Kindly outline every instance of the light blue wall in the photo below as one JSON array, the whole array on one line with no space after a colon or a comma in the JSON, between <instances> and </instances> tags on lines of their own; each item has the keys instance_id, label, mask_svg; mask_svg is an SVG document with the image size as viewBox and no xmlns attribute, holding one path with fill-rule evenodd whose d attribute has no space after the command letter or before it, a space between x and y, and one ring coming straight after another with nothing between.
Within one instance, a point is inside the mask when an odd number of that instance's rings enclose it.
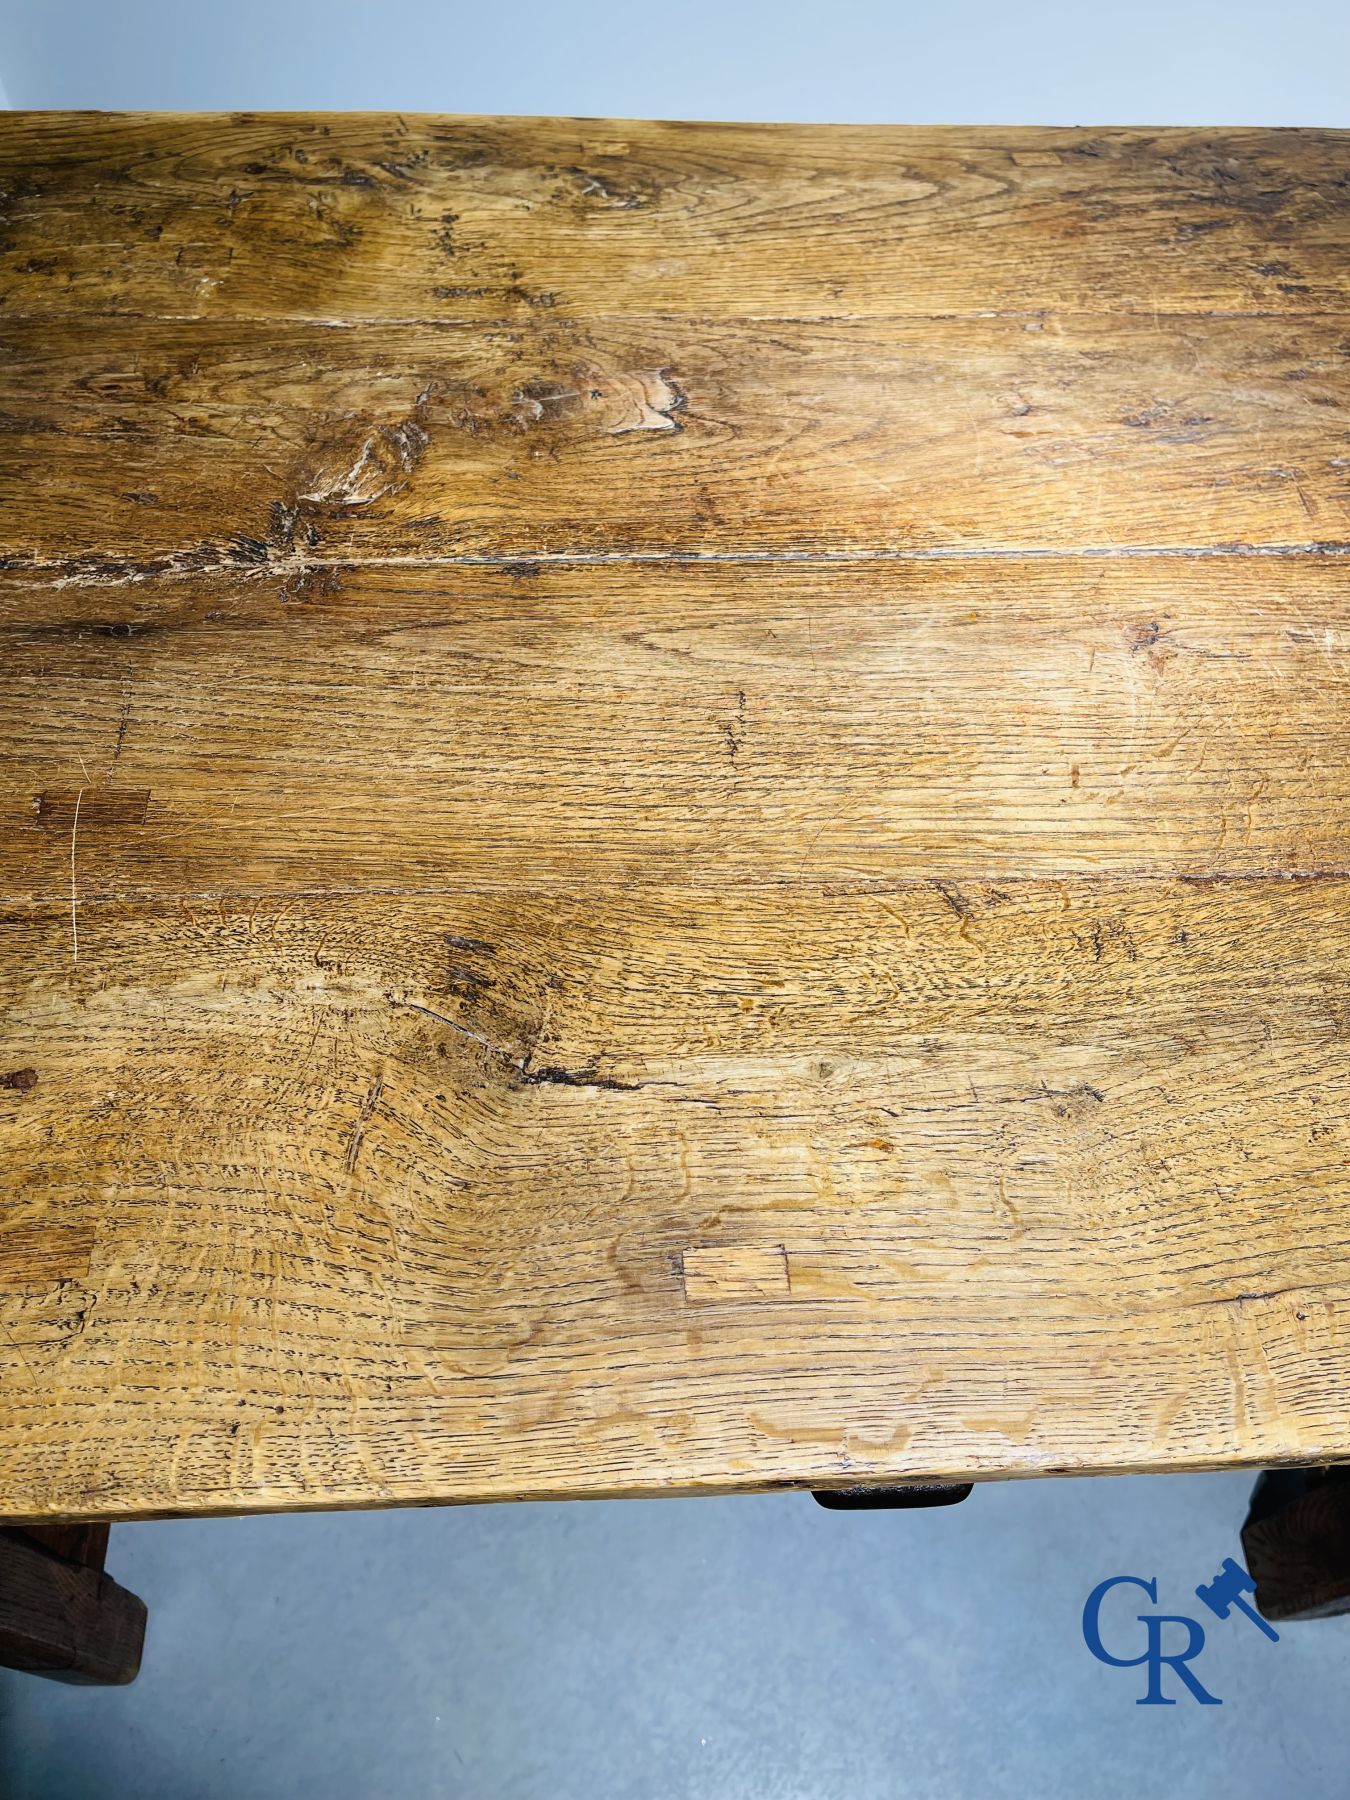
<instances>
[{"instance_id":1,"label":"light blue wall","mask_svg":"<svg viewBox=\"0 0 1350 1800\"><path fill-rule=\"evenodd\" d=\"M892 0L828 0L823 4L698 0L684 6L628 0L477 0L470 6L433 0L178 0L5 0L0 7L0 75L12 106L195 108L369 108L635 116L1011 123L1242 123L1350 125L1350 0L1288 0L1276 7L1250 0L1030 0Z\"/></svg>"}]
</instances>

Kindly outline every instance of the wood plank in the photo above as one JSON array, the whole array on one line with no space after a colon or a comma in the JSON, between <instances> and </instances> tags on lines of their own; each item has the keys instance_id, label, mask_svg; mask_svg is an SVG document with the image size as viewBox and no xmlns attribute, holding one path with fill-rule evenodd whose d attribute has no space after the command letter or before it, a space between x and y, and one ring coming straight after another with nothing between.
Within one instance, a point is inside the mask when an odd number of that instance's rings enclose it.
<instances>
[{"instance_id":1,"label":"wood plank","mask_svg":"<svg viewBox=\"0 0 1350 1800\"><path fill-rule=\"evenodd\" d=\"M1344 308L1350 291L1350 136L1332 131L832 127L351 116L216 116L7 114L0 124L0 175L5 195L0 294L6 316L115 310L222 318L448 319L645 310L716 318L1083 309L1288 312Z\"/></svg>"},{"instance_id":2,"label":"wood plank","mask_svg":"<svg viewBox=\"0 0 1350 1800\"><path fill-rule=\"evenodd\" d=\"M981 1475L1316 1460L1346 1453L1350 952L1345 880L917 885L885 894L596 890L86 908L76 968L61 907L11 907L1 968L7 1055L38 1070L31 1089L0 1092L17 1221L62 1235L99 1211L93 1260L0 1292L8 1362L0 1426L7 1512L99 1515Z\"/></svg>"},{"instance_id":3,"label":"wood plank","mask_svg":"<svg viewBox=\"0 0 1350 1800\"><path fill-rule=\"evenodd\" d=\"M211 577L51 590L12 577L0 585L0 642L8 675L0 691L0 894L56 900L197 895L531 885L879 883L1067 873L1212 875L1350 870L1350 583L1344 558L1228 558L884 563L327 570L304 580Z\"/></svg>"},{"instance_id":4,"label":"wood plank","mask_svg":"<svg viewBox=\"0 0 1350 1800\"><path fill-rule=\"evenodd\" d=\"M1350 317L1204 319L1101 316L711 324L701 319L633 315L608 323L547 315L512 326L269 327L142 320L9 320L0 370L0 551L57 579L136 580L159 571L456 557L785 555L1350 544Z\"/></svg>"}]
</instances>

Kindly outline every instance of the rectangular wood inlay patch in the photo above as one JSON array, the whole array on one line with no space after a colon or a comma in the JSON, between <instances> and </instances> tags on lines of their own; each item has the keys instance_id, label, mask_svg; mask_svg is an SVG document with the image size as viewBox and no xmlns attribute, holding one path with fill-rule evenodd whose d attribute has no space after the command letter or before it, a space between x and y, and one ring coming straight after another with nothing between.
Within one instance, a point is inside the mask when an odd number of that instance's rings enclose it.
<instances>
[{"instance_id":1,"label":"rectangular wood inlay patch","mask_svg":"<svg viewBox=\"0 0 1350 1800\"><path fill-rule=\"evenodd\" d=\"M42 1289L62 1281L80 1280L88 1275L94 1240L92 1232L78 1228L48 1227L25 1225L0 1232L0 1289Z\"/></svg>"},{"instance_id":2,"label":"rectangular wood inlay patch","mask_svg":"<svg viewBox=\"0 0 1350 1800\"><path fill-rule=\"evenodd\" d=\"M124 789L91 785L82 789L46 790L39 796L37 810L40 823L47 828L71 831L77 824L80 830L127 825L144 825L151 792L147 788Z\"/></svg>"},{"instance_id":3,"label":"rectangular wood inlay patch","mask_svg":"<svg viewBox=\"0 0 1350 1800\"><path fill-rule=\"evenodd\" d=\"M689 1248L683 1252L682 1265L686 1298L692 1302L735 1301L783 1298L791 1292L786 1249L781 1244L768 1246L726 1246Z\"/></svg>"}]
</instances>

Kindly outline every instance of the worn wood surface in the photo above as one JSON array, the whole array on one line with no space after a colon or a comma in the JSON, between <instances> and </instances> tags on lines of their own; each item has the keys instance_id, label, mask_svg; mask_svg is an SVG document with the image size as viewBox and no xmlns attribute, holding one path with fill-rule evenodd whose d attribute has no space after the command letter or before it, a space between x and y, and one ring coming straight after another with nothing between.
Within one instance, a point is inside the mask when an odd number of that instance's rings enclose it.
<instances>
[{"instance_id":1,"label":"worn wood surface","mask_svg":"<svg viewBox=\"0 0 1350 1800\"><path fill-rule=\"evenodd\" d=\"M26 1519L1349 1459L1350 1059L1350 139L1332 133L869 130L379 118L3 117L0 127L0 1364L0 1516Z\"/></svg>"},{"instance_id":2,"label":"worn wood surface","mask_svg":"<svg viewBox=\"0 0 1350 1800\"><path fill-rule=\"evenodd\" d=\"M652 312L704 319L1096 310L1339 312L1350 293L1349 177L1344 134L1322 131L882 128L305 115L177 118L41 114L8 128L3 176L8 224L0 264L9 309L83 317L91 311L201 318L461 321L542 312L611 316Z\"/></svg>"},{"instance_id":3,"label":"worn wood surface","mask_svg":"<svg viewBox=\"0 0 1350 1800\"><path fill-rule=\"evenodd\" d=\"M679 317L575 322L550 316L518 326L297 326L234 322L13 319L0 372L0 509L13 562L44 579L78 574L111 582L170 572L375 560L417 565L442 557L802 555L919 552L1318 546L1341 535L1350 502L1350 460L1344 420L1347 318L977 318L712 323Z\"/></svg>"}]
</instances>

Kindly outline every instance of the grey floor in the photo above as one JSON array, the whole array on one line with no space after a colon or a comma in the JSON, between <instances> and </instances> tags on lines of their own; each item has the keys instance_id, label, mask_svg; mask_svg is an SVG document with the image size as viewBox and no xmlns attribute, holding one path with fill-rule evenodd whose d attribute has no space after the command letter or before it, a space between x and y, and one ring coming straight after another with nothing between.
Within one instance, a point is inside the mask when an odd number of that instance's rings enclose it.
<instances>
[{"instance_id":1,"label":"grey floor","mask_svg":"<svg viewBox=\"0 0 1350 1800\"><path fill-rule=\"evenodd\" d=\"M1241 1618L1221 1624L1198 1608L1193 1591L1234 1554L1249 1483L1244 1475L1014 1484L978 1489L966 1505L939 1513L844 1515L823 1512L804 1496L527 1506L134 1525L114 1532L109 1571L146 1598L152 1617L141 1678L127 1690L80 1689L0 1675L0 1794L7 1800L270 1800L464 1797L468 1800L840 1800L957 1795L1342 1795L1349 1791L1342 1722L1350 1692L1350 1619L1287 1627L1274 1646ZM1083 1599L1107 1574L1157 1577L1160 1607L1208 1619L1208 1643L1194 1666L1222 1706L1139 1707L1142 1672L1094 1662L1080 1635ZM1119 1651L1136 1606L1106 1615Z\"/></svg>"}]
</instances>

